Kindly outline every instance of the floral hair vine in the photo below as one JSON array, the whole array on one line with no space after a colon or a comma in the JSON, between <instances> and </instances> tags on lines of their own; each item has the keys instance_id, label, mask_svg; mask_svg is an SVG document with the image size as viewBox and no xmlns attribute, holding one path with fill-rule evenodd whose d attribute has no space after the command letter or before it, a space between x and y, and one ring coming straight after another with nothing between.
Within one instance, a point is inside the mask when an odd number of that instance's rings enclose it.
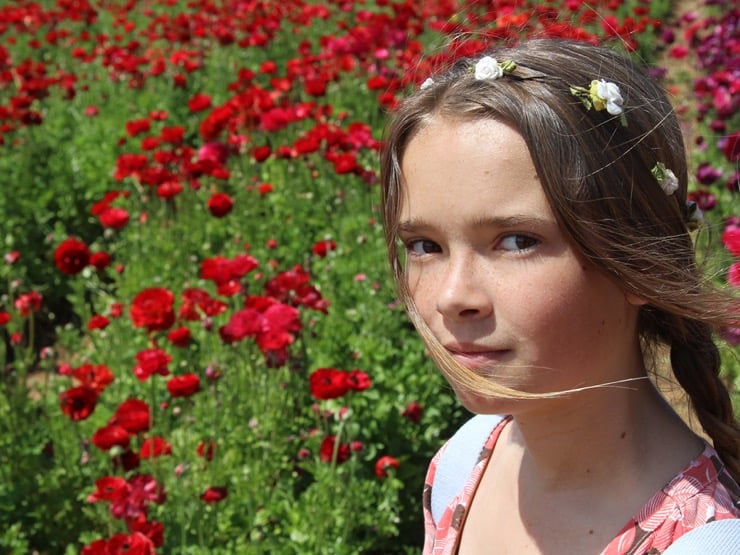
<instances>
[{"instance_id":1,"label":"floral hair vine","mask_svg":"<svg viewBox=\"0 0 740 555\"><path fill-rule=\"evenodd\" d=\"M620 117L620 121L623 126L627 126L626 116L623 111L623 100L620 89L615 83L602 80L593 80L588 88L581 86L570 86L570 91L572 95L580 99L588 111L592 108L597 111L606 110L609 114Z\"/></svg>"},{"instance_id":2,"label":"floral hair vine","mask_svg":"<svg viewBox=\"0 0 740 555\"><path fill-rule=\"evenodd\" d=\"M476 80L494 80L512 73L516 69L517 65L514 61L510 60L499 62L496 59L489 56L484 56L476 62L473 68L474 76Z\"/></svg>"},{"instance_id":3,"label":"floral hair vine","mask_svg":"<svg viewBox=\"0 0 740 555\"><path fill-rule=\"evenodd\" d=\"M669 196L675 193L679 186L679 183L677 178L673 171L667 168L662 162L658 162L652 169L651 172L665 194Z\"/></svg>"}]
</instances>

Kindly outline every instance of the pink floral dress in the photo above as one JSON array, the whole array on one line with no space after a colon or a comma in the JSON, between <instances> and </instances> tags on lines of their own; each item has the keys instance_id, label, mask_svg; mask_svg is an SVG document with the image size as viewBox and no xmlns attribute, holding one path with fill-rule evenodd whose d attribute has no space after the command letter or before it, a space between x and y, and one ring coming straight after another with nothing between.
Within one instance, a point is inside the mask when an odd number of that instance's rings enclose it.
<instances>
[{"instance_id":1,"label":"pink floral dress","mask_svg":"<svg viewBox=\"0 0 740 555\"><path fill-rule=\"evenodd\" d=\"M608 545L601 555L658 555L683 534L709 521L740 517L740 488L725 469L715 450L706 443L704 451L663 488L655 494L639 512ZM453 555L457 552L460 536L466 513L501 431L510 420L506 418L495 426L484 445L477 462L463 490L448 504L437 523L433 519L431 509L431 496L438 462L448 444L444 445L430 463L425 482L423 501L425 525L425 541L423 555Z\"/></svg>"}]
</instances>

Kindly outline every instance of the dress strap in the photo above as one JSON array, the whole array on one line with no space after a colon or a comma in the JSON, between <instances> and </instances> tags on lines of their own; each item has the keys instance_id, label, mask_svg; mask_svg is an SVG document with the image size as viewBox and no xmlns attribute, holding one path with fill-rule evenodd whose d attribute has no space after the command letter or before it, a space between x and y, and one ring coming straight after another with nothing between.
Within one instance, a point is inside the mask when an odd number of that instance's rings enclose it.
<instances>
[{"instance_id":1,"label":"dress strap","mask_svg":"<svg viewBox=\"0 0 740 555\"><path fill-rule=\"evenodd\" d=\"M431 491L431 511L434 522L438 522L446 508L465 486L491 433L505 417L500 415L476 415L470 419L448 440L438 462Z\"/></svg>"}]
</instances>

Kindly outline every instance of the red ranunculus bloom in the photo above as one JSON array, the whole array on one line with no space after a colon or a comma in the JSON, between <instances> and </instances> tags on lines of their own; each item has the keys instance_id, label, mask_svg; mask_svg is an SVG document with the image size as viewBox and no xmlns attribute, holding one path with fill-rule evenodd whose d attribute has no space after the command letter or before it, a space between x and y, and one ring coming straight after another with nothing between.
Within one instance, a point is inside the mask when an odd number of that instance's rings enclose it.
<instances>
[{"instance_id":1,"label":"red ranunculus bloom","mask_svg":"<svg viewBox=\"0 0 740 555\"><path fill-rule=\"evenodd\" d=\"M207 503L214 503L219 502L226 498L228 494L228 490L224 487L214 486L209 488L201 494L200 498Z\"/></svg>"},{"instance_id":2,"label":"red ranunculus bloom","mask_svg":"<svg viewBox=\"0 0 740 555\"><path fill-rule=\"evenodd\" d=\"M349 459L351 451L348 443L340 443L337 447L336 442L336 436L331 435L324 438L320 447L319 455L321 460L325 462L332 462L335 455L335 448L336 450L336 463L340 464Z\"/></svg>"},{"instance_id":3,"label":"red ranunculus bloom","mask_svg":"<svg viewBox=\"0 0 740 555\"><path fill-rule=\"evenodd\" d=\"M232 197L226 193L215 193L208 199L208 211L215 217L220 218L225 216L232 211L234 203Z\"/></svg>"},{"instance_id":4,"label":"red ranunculus bloom","mask_svg":"<svg viewBox=\"0 0 740 555\"><path fill-rule=\"evenodd\" d=\"M60 243L54 254L54 261L57 268L62 272L69 275L74 275L78 274L89 264L90 256L89 247L83 242L74 238L69 238Z\"/></svg>"},{"instance_id":5,"label":"red ranunculus bloom","mask_svg":"<svg viewBox=\"0 0 740 555\"><path fill-rule=\"evenodd\" d=\"M4 311L0 311L0 326L5 325L11 320L11 316L8 312Z\"/></svg>"},{"instance_id":6,"label":"red ranunculus bloom","mask_svg":"<svg viewBox=\"0 0 740 555\"><path fill-rule=\"evenodd\" d=\"M115 446L128 447L130 440L130 434L122 427L116 424L109 424L95 431L92 439L92 443L101 450L109 450Z\"/></svg>"},{"instance_id":7,"label":"red ranunculus bloom","mask_svg":"<svg viewBox=\"0 0 740 555\"><path fill-rule=\"evenodd\" d=\"M108 267L110 265L111 259L110 255L106 252L95 252L90 255L89 264L96 268L96 270L101 271Z\"/></svg>"},{"instance_id":8,"label":"red ranunculus bloom","mask_svg":"<svg viewBox=\"0 0 740 555\"><path fill-rule=\"evenodd\" d=\"M88 322L87 327L89 331L98 330L102 330L106 328L110 322L106 316L97 314L92 316Z\"/></svg>"},{"instance_id":9,"label":"red ranunculus bloom","mask_svg":"<svg viewBox=\"0 0 740 555\"><path fill-rule=\"evenodd\" d=\"M219 334L222 340L226 343L232 343L241 340L248 336L254 337L263 330L264 322L264 318L262 314L256 310L252 309L243 309L234 313L227 324L223 326L219 329Z\"/></svg>"},{"instance_id":10,"label":"red ranunculus bloom","mask_svg":"<svg viewBox=\"0 0 740 555\"><path fill-rule=\"evenodd\" d=\"M105 364L95 365L89 363L85 363L72 371L71 375L83 385L91 387L99 394L103 392L106 387L114 382L114 375Z\"/></svg>"},{"instance_id":11,"label":"red ranunculus bloom","mask_svg":"<svg viewBox=\"0 0 740 555\"><path fill-rule=\"evenodd\" d=\"M115 501L125 496L130 489L125 479L121 477L111 476L104 476L96 481L96 490L86 500L91 503L101 501Z\"/></svg>"},{"instance_id":12,"label":"red ranunculus bloom","mask_svg":"<svg viewBox=\"0 0 740 555\"><path fill-rule=\"evenodd\" d=\"M201 441L197 447L196 452L198 456L204 458L208 461L212 461L216 445L215 440L209 440L207 441Z\"/></svg>"},{"instance_id":13,"label":"red ranunculus bloom","mask_svg":"<svg viewBox=\"0 0 740 555\"><path fill-rule=\"evenodd\" d=\"M102 226L106 228L118 229L122 229L128 224L130 217L128 211L122 208L108 206L97 215Z\"/></svg>"},{"instance_id":14,"label":"red ranunculus bloom","mask_svg":"<svg viewBox=\"0 0 740 555\"><path fill-rule=\"evenodd\" d=\"M164 376L169 375L168 363L171 361L172 357L162 350L155 348L150 349L146 349L137 353L136 358L138 363L134 368L134 372L137 378L141 381L146 381L149 377L155 373Z\"/></svg>"},{"instance_id":15,"label":"red ranunculus bloom","mask_svg":"<svg viewBox=\"0 0 740 555\"><path fill-rule=\"evenodd\" d=\"M167 383L167 389L173 397L188 397L199 391L200 387L200 378L195 374L189 373L184 375L171 378Z\"/></svg>"},{"instance_id":16,"label":"red ranunculus bloom","mask_svg":"<svg viewBox=\"0 0 740 555\"><path fill-rule=\"evenodd\" d=\"M351 371L350 370L347 380L350 388L354 391L362 391L368 388L373 384L368 374L360 370L356 369Z\"/></svg>"},{"instance_id":17,"label":"red ranunculus bloom","mask_svg":"<svg viewBox=\"0 0 740 555\"><path fill-rule=\"evenodd\" d=\"M212 101L210 96L200 93L196 93L188 102L188 106L189 110L193 112L197 112L206 110L211 107Z\"/></svg>"},{"instance_id":18,"label":"red ranunculus bloom","mask_svg":"<svg viewBox=\"0 0 740 555\"><path fill-rule=\"evenodd\" d=\"M740 256L740 227L728 227L723 233L722 240L726 248L735 256Z\"/></svg>"},{"instance_id":19,"label":"red ranunculus bloom","mask_svg":"<svg viewBox=\"0 0 740 555\"><path fill-rule=\"evenodd\" d=\"M147 431L151 425L151 418L149 406L146 402L139 399L128 399L119 405L115 412L108 423L111 424L116 424L124 429L131 434L136 434Z\"/></svg>"},{"instance_id":20,"label":"red ranunculus bloom","mask_svg":"<svg viewBox=\"0 0 740 555\"><path fill-rule=\"evenodd\" d=\"M323 400L333 399L343 396L349 391L350 387L348 380L348 373L343 371L332 368L319 368L310 375L309 382L311 393L316 399Z\"/></svg>"},{"instance_id":21,"label":"red ranunculus bloom","mask_svg":"<svg viewBox=\"0 0 740 555\"><path fill-rule=\"evenodd\" d=\"M172 451L170 443L160 436L154 436L153 438L148 438L143 442L139 453L141 457L145 459L166 455L171 455Z\"/></svg>"},{"instance_id":22,"label":"red ranunculus bloom","mask_svg":"<svg viewBox=\"0 0 740 555\"><path fill-rule=\"evenodd\" d=\"M178 347L187 347L191 340L191 333L188 327L183 326L171 330L167 336L168 340L174 345Z\"/></svg>"},{"instance_id":23,"label":"red ranunculus bloom","mask_svg":"<svg viewBox=\"0 0 740 555\"><path fill-rule=\"evenodd\" d=\"M62 392L59 396L62 412L74 421L80 421L89 417L95 409L98 398L98 392L93 388L87 385L81 385Z\"/></svg>"},{"instance_id":24,"label":"red ranunculus bloom","mask_svg":"<svg viewBox=\"0 0 740 555\"><path fill-rule=\"evenodd\" d=\"M150 538L139 532L134 532L128 535L121 533L113 536L108 540L107 551L107 555L155 555L154 545Z\"/></svg>"},{"instance_id":25,"label":"red ranunculus bloom","mask_svg":"<svg viewBox=\"0 0 740 555\"><path fill-rule=\"evenodd\" d=\"M18 310L21 316L29 316L32 312L37 312L41 309L42 297L39 293L35 291L20 294L16 299L14 304L16 309Z\"/></svg>"},{"instance_id":26,"label":"red ranunculus bloom","mask_svg":"<svg viewBox=\"0 0 740 555\"><path fill-rule=\"evenodd\" d=\"M376 461L375 468L375 474L380 478L388 478L388 470L392 468L397 470L400 466L400 462L396 458L386 455L381 457Z\"/></svg>"},{"instance_id":27,"label":"red ranunculus bloom","mask_svg":"<svg viewBox=\"0 0 740 555\"><path fill-rule=\"evenodd\" d=\"M173 308L174 300L174 294L166 288L156 287L141 290L133 300L130 309L130 313L134 326L139 327L144 327L149 331L165 330L170 328L174 322L175 316Z\"/></svg>"},{"instance_id":28,"label":"red ranunculus bloom","mask_svg":"<svg viewBox=\"0 0 740 555\"><path fill-rule=\"evenodd\" d=\"M409 420L409 421L413 423L417 423L420 421L423 414L423 408L418 402L414 401L409 403L405 409L401 412L402 416Z\"/></svg>"},{"instance_id":29,"label":"red ranunculus bloom","mask_svg":"<svg viewBox=\"0 0 740 555\"><path fill-rule=\"evenodd\" d=\"M312 252L316 255L322 258L326 257L329 252L335 250L337 246L336 242L332 240L325 240L323 241L319 241L314 244L312 248Z\"/></svg>"}]
</instances>

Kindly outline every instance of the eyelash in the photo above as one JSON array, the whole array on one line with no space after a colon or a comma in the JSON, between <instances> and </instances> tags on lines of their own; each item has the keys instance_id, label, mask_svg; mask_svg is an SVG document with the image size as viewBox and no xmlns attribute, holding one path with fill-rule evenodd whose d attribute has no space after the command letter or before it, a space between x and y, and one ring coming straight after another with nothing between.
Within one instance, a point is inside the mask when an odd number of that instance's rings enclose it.
<instances>
[{"instance_id":1,"label":"eyelash","mask_svg":"<svg viewBox=\"0 0 740 555\"><path fill-rule=\"evenodd\" d=\"M503 248L509 252L513 252L517 254L526 252L535 247L541 242L537 239L526 234L516 233L512 233L502 237L497 244L497 248L501 248L508 241L513 240L516 244L511 248ZM422 256L441 252L441 247L434 241L427 239L413 239L404 242L406 250L411 256ZM433 251L425 251L419 252L414 249L418 246L425 248L433 248ZM523 239L527 243L526 246L521 246L517 243Z\"/></svg>"}]
</instances>

